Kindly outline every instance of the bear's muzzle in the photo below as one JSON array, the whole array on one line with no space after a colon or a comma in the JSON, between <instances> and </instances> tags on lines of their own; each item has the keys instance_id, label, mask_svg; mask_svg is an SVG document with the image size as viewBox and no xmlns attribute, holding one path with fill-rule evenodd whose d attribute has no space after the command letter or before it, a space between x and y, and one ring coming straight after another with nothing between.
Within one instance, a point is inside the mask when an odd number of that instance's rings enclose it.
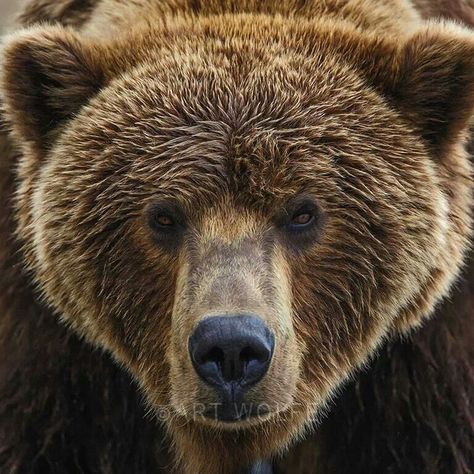
<instances>
[{"instance_id":1,"label":"bear's muzzle","mask_svg":"<svg viewBox=\"0 0 474 474\"><path fill-rule=\"evenodd\" d=\"M275 338L271 331L260 318L250 315L230 315L204 318L197 326L189 340L188 348L194 368L201 379L216 390L222 402L205 412L205 416L228 422L237 421L261 414L257 407L245 403L244 396L249 388L257 384L267 373L273 355Z\"/></svg>"}]
</instances>

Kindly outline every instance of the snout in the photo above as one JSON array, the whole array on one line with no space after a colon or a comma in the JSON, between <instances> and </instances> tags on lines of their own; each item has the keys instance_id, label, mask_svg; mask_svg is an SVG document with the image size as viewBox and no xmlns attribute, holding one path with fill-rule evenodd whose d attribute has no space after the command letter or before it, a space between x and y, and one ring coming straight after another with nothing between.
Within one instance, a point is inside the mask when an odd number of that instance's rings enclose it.
<instances>
[{"instance_id":1,"label":"snout","mask_svg":"<svg viewBox=\"0 0 474 474\"><path fill-rule=\"evenodd\" d=\"M201 379L216 390L220 396L222 402L206 415L225 421L235 421L255 415L261 414L258 406L250 406L245 401L246 392L260 381L268 371L274 351L274 337L271 331L260 318L250 315L233 315L229 316L215 316L206 318L198 324L189 340L189 352L195 370Z\"/></svg>"}]
</instances>

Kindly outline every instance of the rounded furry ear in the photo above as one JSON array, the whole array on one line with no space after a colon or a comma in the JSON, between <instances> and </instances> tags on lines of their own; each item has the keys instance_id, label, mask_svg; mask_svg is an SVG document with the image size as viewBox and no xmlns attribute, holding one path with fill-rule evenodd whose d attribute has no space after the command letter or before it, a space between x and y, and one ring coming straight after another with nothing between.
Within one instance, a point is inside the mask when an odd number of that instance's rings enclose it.
<instances>
[{"instance_id":1,"label":"rounded furry ear","mask_svg":"<svg viewBox=\"0 0 474 474\"><path fill-rule=\"evenodd\" d=\"M450 147L461 139L470 124L474 109L474 34L453 24L434 24L415 34L402 48L395 61L393 79L389 93L404 114L425 139L432 152L439 156L445 153Z\"/></svg>"},{"instance_id":2,"label":"rounded furry ear","mask_svg":"<svg viewBox=\"0 0 474 474\"><path fill-rule=\"evenodd\" d=\"M76 33L60 26L53 27L37 27L21 31L8 38L3 48L1 89L5 118L21 141L42 150L48 146L54 132L66 120L74 115L93 96L102 88L105 82L105 54L96 46L87 42Z\"/></svg>"}]
</instances>

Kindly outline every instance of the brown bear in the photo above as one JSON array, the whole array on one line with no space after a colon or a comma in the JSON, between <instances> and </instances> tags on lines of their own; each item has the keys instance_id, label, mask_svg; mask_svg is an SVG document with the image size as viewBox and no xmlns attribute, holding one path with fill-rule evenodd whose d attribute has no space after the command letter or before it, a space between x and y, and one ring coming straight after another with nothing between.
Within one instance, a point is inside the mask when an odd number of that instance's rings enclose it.
<instances>
[{"instance_id":1,"label":"brown bear","mask_svg":"<svg viewBox=\"0 0 474 474\"><path fill-rule=\"evenodd\" d=\"M474 264L466 257L470 242L471 170L468 149L469 129L474 109L474 33L453 22L426 19L443 16L473 24L473 5L464 1L354 0L31 0L20 18L21 28L5 40L1 55L0 216L0 472L5 473L297 473L467 473L473 471L473 358Z\"/></svg>"}]
</instances>

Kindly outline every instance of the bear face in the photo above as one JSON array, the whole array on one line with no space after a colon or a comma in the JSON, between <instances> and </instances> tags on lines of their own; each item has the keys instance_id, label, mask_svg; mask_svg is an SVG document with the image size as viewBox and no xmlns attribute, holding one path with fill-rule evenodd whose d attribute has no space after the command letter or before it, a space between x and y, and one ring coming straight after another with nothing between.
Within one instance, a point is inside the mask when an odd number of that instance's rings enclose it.
<instances>
[{"instance_id":1,"label":"bear face","mask_svg":"<svg viewBox=\"0 0 474 474\"><path fill-rule=\"evenodd\" d=\"M349 27L261 17L257 29L246 15L149 27L112 44L95 41L59 27L35 28L12 38L5 48L3 84L6 116L24 153L19 166L18 230L29 266L45 298L66 324L95 344L105 349L135 377L153 411L168 409L167 426L181 453L193 453L183 461L189 472L204 471L209 458L223 471L273 454L301 432L321 412L338 386L374 352L385 336L417 326L449 288L461 265L469 231L469 165L461 145L472 113L472 39L452 27L425 29L400 47ZM201 322L218 317L252 316L262 322L273 340L265 375L248 390L232 393L231 402L243 407L243 415L229 421L221 412L222 394L198 375L189 344Z\"/></svg>"}]
</instances>

